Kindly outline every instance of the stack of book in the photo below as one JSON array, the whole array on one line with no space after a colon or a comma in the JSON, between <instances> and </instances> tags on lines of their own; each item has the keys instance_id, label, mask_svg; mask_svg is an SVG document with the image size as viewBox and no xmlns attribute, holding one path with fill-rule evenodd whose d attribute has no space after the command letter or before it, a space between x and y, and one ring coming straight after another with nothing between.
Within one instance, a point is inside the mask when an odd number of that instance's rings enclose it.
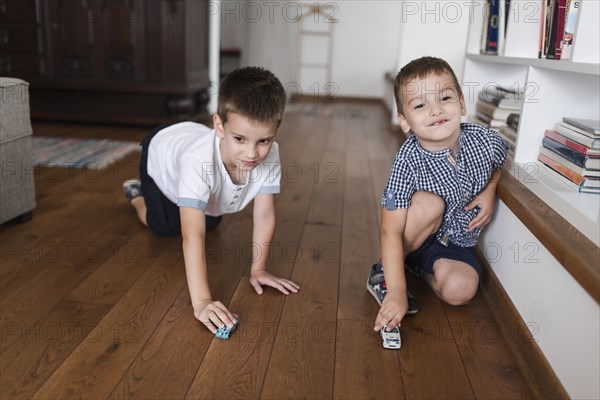
<instances>
[{"instance_id":1,"label":"stack of book","mask_svg":"<svg viewBox=\"0 0 600 400\"><path fill-rule=\"evenodd\" d=\"M562 121L555 124L552 130L546 130L544 136L538 159L541 163L541 167L575 190L580 192L600 194L600 121L586 119L565 117Z\"/></svg>"},{"instance_id":2,"label":"stack of book","mask_svg":"<svg viewBox=\"0 0 600 400\"><path fill-rule=\"evenodd\" d=\"M558 59L570 59L573 46L574 33L579 12L580 4L583 0L542 0L542 15L540 27L540 42L538 56L539 58ZM596 0L584 0L587 1L598 1Z\"/></svg>"},{"instance_id":3,"label":"stack of book","mask_svg":"<svg viewBox=\"0 0 600 400\"><path fill-rule=\"evenodd\" d=\"M476 103L476 117L472 120L476 123L492 128L499 128L507 126L509 118L512 120L517 119L520 114L524 98L524 92L521 90L517 90L497 85L490 85L483 89L478 95L478 99ZM513 136L516 136L516 128Z\"/></svg>"}]
</instances>

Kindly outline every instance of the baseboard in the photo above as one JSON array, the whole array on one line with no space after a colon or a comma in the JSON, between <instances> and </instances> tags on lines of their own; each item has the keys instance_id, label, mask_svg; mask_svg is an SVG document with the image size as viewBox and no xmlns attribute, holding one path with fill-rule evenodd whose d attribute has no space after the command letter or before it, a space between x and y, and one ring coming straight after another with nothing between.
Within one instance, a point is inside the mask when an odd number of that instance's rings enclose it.
<instances>
[{"instance_id":1,"label":"baseboard","mask_svg":"<svg viewBox=\"0 0 600 400\"><path fill-rule=\"evenodd\" d=\"M570 398L530 331L526 322L522 319L520 314L491 267L477 247L479 261L483 267L484 272L481 284L481 293L488 305L496 321L502 330L503 337L517 337L517 340L510 340L506 341L525 377L531 384L535 397L541 399L566 399Z\"/></svg>"}]
</instances>

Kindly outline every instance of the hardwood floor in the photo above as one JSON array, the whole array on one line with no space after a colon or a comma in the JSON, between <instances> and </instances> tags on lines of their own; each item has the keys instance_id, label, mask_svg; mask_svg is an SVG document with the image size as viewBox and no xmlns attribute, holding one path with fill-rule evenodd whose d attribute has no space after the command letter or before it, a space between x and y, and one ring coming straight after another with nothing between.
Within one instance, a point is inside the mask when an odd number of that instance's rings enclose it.
<instances>
[{"instance_id":1,"label":"hardwood floor","mask_svg":"<svg viewBox=\"0 0 600 400\"><path fill-rule=\"evenodd\" d=\"M186 284L180 238L158 238L142 227L121 193L121 181L137 176L138 152L101 171L50 169L35 169L37 207L32 221L22 224L9 223L0 227L2 247L0 272L1 352L0 397L4 399L127 398L359 399L446 398L533 398L538 393L509 351L508 341L522 339L503 336L480 293L468 307L452 307L441 303L423 282L410 279L409 284L422 309L403 321L401 351L384 350L372 328L379 307L364 287L371 264L379 257L378 231L379 199L401 138L388 130L388 117L381 105L366 102L323 105L322 110L360 110L341 119L339 113L323 112L287 115L278 133L283 166L282 192L277 201L278 225L270 256L270 269L301 284L301 292L287 297L269 289L258 297L248 282L251 249L251 207L238 214L226 216L220 228L207 234L207 256L212 293L242 318L239 328L227 342L219 341L194 319ZM139 140L148 132L146 128L34 123L34 135L97 137Z\"/></svg>"}]
</instances>

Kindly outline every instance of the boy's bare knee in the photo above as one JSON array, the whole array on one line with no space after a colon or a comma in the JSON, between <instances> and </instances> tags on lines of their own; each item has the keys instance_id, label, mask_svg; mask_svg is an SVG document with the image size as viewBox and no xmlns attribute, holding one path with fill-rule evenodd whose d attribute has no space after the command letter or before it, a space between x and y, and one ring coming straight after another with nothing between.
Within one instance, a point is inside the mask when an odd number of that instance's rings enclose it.
<instances>
[{"instance_id":1,"label":"boy's bare knee","mask_svg":"<svg viewBox=\"0 0 600 400\"><path fill-rule=\"evenodd\" d=\"M440 298L450 305L465 305L474 297L477 291L479 283L479 278L475 270L467 264L450 260L440 259L434 266L434 274L430 283Z\"/></svg>"},{"instance_id":2,"label":"boy's bare knee","mask_svg":"<svg viewBox=\"0 0 600 400\"><path fill-rule=\"evenodd\" d=\"M459 276L448 276L446 280L444 281L440 290L441 298L448 304L457 306L466 304L475 296L479 282L472 279L465 279L465 277Z\"/></svg>"}]
</instances>

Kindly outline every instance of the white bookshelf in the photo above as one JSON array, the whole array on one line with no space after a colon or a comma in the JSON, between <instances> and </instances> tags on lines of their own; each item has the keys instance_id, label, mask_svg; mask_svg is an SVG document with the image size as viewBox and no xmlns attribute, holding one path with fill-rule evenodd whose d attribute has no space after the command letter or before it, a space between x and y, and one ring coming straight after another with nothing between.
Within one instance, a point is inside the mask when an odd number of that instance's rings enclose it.
<instances>
[{"instance_id":1,"label":"white bookshelf","mask_svg":"<svg viewBox=\"0 0 600 400\"><path fill-rule=\"evenodd\" d=\"M544 133L565 116L594 118L600 119L600 38L598 19L600 12L600 0L585 0L581 2L580 17L574 35L572 60L556 60L538 59L540 30L541 0L511 0L513 9L509 15L503 56L479 55L483 17L483 1L473 1L472 20L467 41L467 50L462 82L474 88L493 83L524 88L527 96L522 107L515 153L515 163L506 165L507 171L596 245L600 245L600 196L576 192L553 175L541 168L537 160ZM533 322L540 328L535 340L571 398L599 398L600 388L598 381L600 347L598 343L598 304L557 256L545 246L544 238L536 237L527 225L517 217L517 213L500 200L493 219L481 237L480 246L494 272L524 321ZM468 114L474 113L477 93L474 89L473 94L464 91ZM584 318L572 320L574 306ZM497 257L488 258L486 250L496 250ZM591 332L586 338L580 332ZM568 325L568 330L560 329Z\"/></svg>"},{"instance_id":2,"label":"white bookshelf","mask_svg":"<svg viewBox=\"0 0 600 400\"><path fill-rule=\"evenodd\" d=\"M522 108L515 153L515 165L509 169L516 178L594 243L600 246L600 195L574 193L570 188L539 168L537 158L545 130L550 129L565 116L600 119L600 35L597 17L600 13L600 1L582 1L573 50L572 60L558 60L538 59L540 28L541 2L513 0L508 22L504 56L479 55L479 51L483 17L483 2L475 2L467 45L467 52L463 74L464 95L469 115L474 114L478 91L486 85L495 83L525 89L525 100Z\"/></svg>"}]
</instances>

